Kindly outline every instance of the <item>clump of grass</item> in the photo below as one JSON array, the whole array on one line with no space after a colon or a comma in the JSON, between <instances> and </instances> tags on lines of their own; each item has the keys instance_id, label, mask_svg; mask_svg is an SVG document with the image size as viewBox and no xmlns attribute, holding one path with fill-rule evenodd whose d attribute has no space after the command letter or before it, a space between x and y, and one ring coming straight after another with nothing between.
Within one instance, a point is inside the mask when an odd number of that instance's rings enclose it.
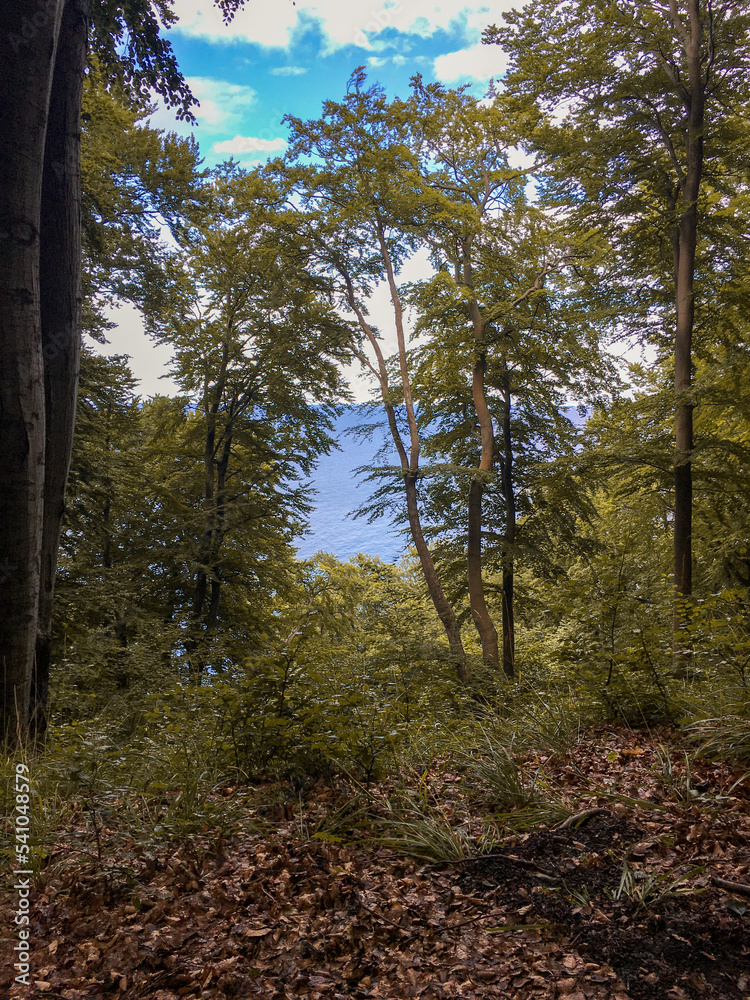
<instances>
[{"instance_id":1,"label":"clump of grass","mask_svg":"<svg viewBox=\"0 0 750 1000\"><path fill-rule=\"evenodd\" d=\"M497 823L519 832L531 831L543 826L550 828L556 826L572 815L571 810L559 799L553 798L541 800L529 805L513 811L502 813L494 813L493 818Z\"/></svg>"},{"instance_id":2,"label":"clump of grass","mask_svg":"<svg viewBox=\"0 0 750 1000\"><path fill-rule=\"evenodd\" d=\"M717 718L703 719L690 724L686 728L686 734L691 741L699 744L698 755L715 759L731 759L745 762L750 761L750 720L736 716L726 716Z\"/></svg>"},{"instance_id":3,"label":"clump of grass","mask_svg":"<svg viewBox=\"0 0 750 1000\"><path fill-rule=\"evenodd\" d=\"M524 808L540 801L543 797L536 775L526 774L516 761L510 749L501 743L499 735L485 728L466 746L460 746L454 751L456 763L473 779L485 788L494 807L503 809Z\"/></svg>"},{"instance_id":4,"label":"clump of grass","mask_svg":"<svg viewBox=\"0 0 750 1000\"><path fill-rule=\"evenodd\" d=\"M487 788L494 805L498 807L526 807L540 798L539 790L535 780L523 774L512 755L488 740L475 756L471 751L460 754L459 760L466 768L469 774Z\"/></svg>"},{"instance_id":5,"label":"clump of grass","mask_svg":"<svg viewBox=\"0 0 750 1000\"><path fill-rule=\"evenodd\" d=\"M686 885L687 880L704 872L704 867L691 866L677 873L670 871L655 871L639 879L641 873L635 870L624 861L619 885L612 895L616 901L625 900L635 903L638 909L645 909L656 906L666 899L678 895L692 895L705 890Z\"/></svg>"},{"instance_id":6,"label":"clump of grass","mask_svg":"<svg viewBox=\"0 0 750 1000\"><path fill-rule=\"evenodd\" d=\"M579 738L583 720L581 715L574 707L574 699L569 691L553 684L545 693L526 693L520 701L507 703L502 708L503 720L508 731L512 734L513 746L523 749L562 754Z\"/></svg>"},{"instance_id":7,"label":"clump of grass","mask_svg":"<svg viewBox=\"0 0 750 1000\"><path fill-rule=\"evenodd\" d=\"M525 772L523 766L519 764L509 748L501 744L499 733L482 729L480 738L473 741L469 748L456 750L455 758L467 775L485 789L493 811L492 817L499 826L521 831L534 829L542 825L553 826L567 818L572 813L561 800L549 794L542 776L537 770L532 774Z\"/></svg>"},{"instance_id":8,"label":"clump of grass","mask_svg":"<svg viewBox=\"0 0 750 1000\"><path fill-rule=\"evenodd\" d=\"M669 750L659 743L656 749L654 757L654 769L660 771L662 781L674 794L677 800L684 803L691 803L699 795L692 785L691 762L688 753L684 752L684 767L678 771L673 764Z\"/></svg>"},{"instance_id":9,"label":"clump of grass","mask_svg":"<svg viewBox=\"0 0 750 1000\"><path fill-rule=\"evenodd\" d=\"M380 834L373 840L423 861L438 863L453 863L478 854L465 825L447 813L445 808L434 796L423 779L416 790L406 787L398 788L394 795L383 798L378 804L377 815L373 814L373 823Z\"/></svg>"},{"instance_id":10,"label":"clump of grass","mask_svg":"<svg viewBox=\"0 0 750 1000\"><path fill-rule=\"evenodd\" d=\"M445 819L429 815L416 819L392 817L387 823L390 833L379 840L383 844L420 860L436 863L449 863L463 860L477 853L468 834L460 827L454 827Z\"/></svg>"}]
</instances>

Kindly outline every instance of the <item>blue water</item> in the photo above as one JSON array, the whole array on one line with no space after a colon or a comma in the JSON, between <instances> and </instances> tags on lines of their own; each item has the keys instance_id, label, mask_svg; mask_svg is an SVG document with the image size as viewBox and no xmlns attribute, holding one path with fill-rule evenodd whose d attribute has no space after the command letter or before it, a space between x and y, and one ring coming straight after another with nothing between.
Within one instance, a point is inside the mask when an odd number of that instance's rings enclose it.
<instances>
[{"instance_id":1,"label":"blue water","mask_svg":"<svg viewBox=\"0 0 750 1000\"><path fill-rule=\"evenodd\" d=\"M298 557L308 558L321 551L329 553L344 561L360 553L377 556L388 562L396 562L411 543L411 536L402 534L386 515L369 524L366 517L354 518L353 513L371 497L377 488L377 483L366 482L366 477L355 473L356 468L373 464L399 464L382 410L367 411L357 406L348 406L337 420L333 434L340 448L320 459L312 481L318 495L312 498L315 506L310 516L310 532L298 542ZM362 424L377 424L377 429L369 440L347 433ZM565 415L578 428L586 422L573 406L564 408ZM375 455L387 440L390 446L385 458L374 463Z\"/></svg>"},{"instance_id":2,"label":"blue water","mask_svg":"<svg viewBox=\"0 0 750 1000\"><path fill-rule=\"evenodd\" d=\"M362 553L377 556L388 562L396 562L405 549L406 540L386 515L371 523L364 517L354 519L353 512L369 499L377 487L354 472L358 467L372 464L376 454L386 440L390 440L382 411L368 416L358 406L346 407L337 421L333 435L341 448L320 459L312 481L318 495L313 498L315 506L310 516L310 531L298 543L298 557L308 558L320 551L331 553L342 561ZM376 423L380 425L370 441L360 439L346 432L359 425ZM396 464L395 450L391 444L391 453L385 461Z\"/></svg>"}]
</instances>

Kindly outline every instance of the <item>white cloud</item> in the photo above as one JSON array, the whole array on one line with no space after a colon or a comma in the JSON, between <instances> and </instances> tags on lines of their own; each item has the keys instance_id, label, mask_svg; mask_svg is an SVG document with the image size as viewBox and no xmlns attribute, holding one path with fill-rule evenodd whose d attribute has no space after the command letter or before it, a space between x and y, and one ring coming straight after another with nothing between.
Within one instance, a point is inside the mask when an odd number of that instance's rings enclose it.
<instances>
[{"instance_id":1,"label":"white cloud","mask_svg":"<svg viewBox=\"0 0 750 1000\"><path fill-rule=\"evenodd\" d=\"M247 110L257 102L257 92L251 87L207 77L188 77L187 81L193 94L201 104L193 110L200 126L209 131L225 131L235 123L239 123Z\"/></svg>"},{"instance_id":2,"label":"white cloud","mask_svg":"<svg viewBox=\"0 0 750 1000\"><path fill-rule=\"evenodd\" d=\"M277 67L270 70L271 75L280 76L297 76L307 74L307 68L296 66L283 66L281 67Z\"/></svg>"},{"instance_id":3,"label":"white cloud","mask_svg":"<svg viewBox=\"0 0 750 1000\"><path fill-rule=\"evenodd\" d=\"M225 25L217 8L208 0L175 0L174 9L180 19L173 30L215 42L253 42L266 47L288 48L299 35L316 26L324 37L324 54L349 45L369 49L376 38L387 29L428 38L440 31L450 31L470 44L479 41L482 29L499 19L501 12L517 6L517 0L495 0L493 4L468 0L370 0L366 3L354 3L350 0L310 0L296 6L287 2L267 3L261 15L254 3L246 3L229 25Z\"/></svg>"},{"instance_id":4,"label":"white cloud","mask_svg":"<svg viewBox=\"0 0 750 1000\"><path fill-rule=\"evenodd\" d=\"M507 64L507 58L499 47L492 45L483 45L479 43L468 48L442 55L434 60L434 71L436 76L445 83L471 80L484 82L493 77L497 79L504 74Z\"/></svg>"},{"instance_id":5,"label":"white cloud","mask_svg":"<svg viewBox=\"0 0 750 1000\"><path fill-rule=\"evenodd\" d=\"M123 302L106 310L107 317L117 323L116 327L107 333L108 345L90 344L95 353L108 357L117 354L127 354L129 358L129 367L140 383L138 393L145 397L156 395L176 395L179 391L179 386L166 374L171 366L173 355L172 348L165 344L157 344L146 335L141 314L132 304Z\"/></svg>"},{"instance_id":6,"label":"white cloud","mask_svg":"<svg viewBox=\"0 0 750 1000\"><path fill-rule=\"evenodd\" d=\"M237 134L233 139L217 142L212 147L213 152L218 153L238 154L276 152L285 149L287 142L282 138L267 139L258 137L244 137Z\"/></svg>"},{"instance_id":7,"label":"white cloud","mask_svg":"<svg viewBox=\"0 0 750 1000\"><path fill-rule=\"evenodd\" d=\"M291 40L291 35L299 19L299 10L290 2L273 2L266 5L261 16L255 3L246 3L228 26L224 24L221 12L212 0L177 0L173 8L179 19L175 29L190 36L205 38L215 42L252 41L267 47L287 47Z\"/></svg>"}]
</instances>

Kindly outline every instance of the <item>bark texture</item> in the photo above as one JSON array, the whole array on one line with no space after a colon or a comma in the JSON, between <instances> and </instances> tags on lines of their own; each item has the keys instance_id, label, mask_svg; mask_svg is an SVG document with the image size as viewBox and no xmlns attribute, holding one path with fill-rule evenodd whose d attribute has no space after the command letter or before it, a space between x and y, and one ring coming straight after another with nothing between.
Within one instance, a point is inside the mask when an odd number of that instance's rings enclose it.
<instances>
[{"instance_id":1,"label":"bark texture","mask_svg":"<svg viewBox=\"0 0 750 1000\"><path fill-rule=\"evenodd\" d=\"M46 707L48 695L54 585L66 487L72 450L80 360L81 298L81 244L80 117L88 33L88 0L64 0L46 136L41 210L40 281L41 326L45 397L45 461L40 590L35 662L30 693L30 731L36 736L46 729Z\"/></svg>"},{"instance_id":2,"label":"bark texture","mask_svg":"<svg viewBox=\"0 0 750 1000\"><path fill-rule=\"evenodd\" d=\"M704 26L701 19L700 0L687 0L688 23L684 24L673 10L674 27L684 51L688 76L681 91L686 111L685 148L686 158L684 171L681 176L674 246L676 326L675 331L675 365L674 384L676 400L674 477L675 503L674 526L675 660L677 665L682 662L685 644L686 604L692 593L692 492L693 402L690 396L692 384L692 339L695 313L694 284L698 223L698 201L703 171L706 80L702 64Z\"/></svg>"},{"instance_id":3,"label":"bark texture","mask_svg":"<svg viewBox=\"0 0 750 1000\"><path fill-rule=\"evenodd\" d=\"M26 737L31 680L36 646L41 563L45 452L45 402L39 276L42 179L49 104L63 4L61 0L27 0L23 3L7 1L0 5L0 88L4 102L2 128L0 132L0 457L0 655L2 738L11 743Z\"/></svg>"},{"instance_id":4,"label":"bark texture","mask_svg":"<svg viewBox=\"0 0 750 1000\"><path fill-rule=\"evenodd\" d=\"M513 441L512 434L510 381L506 370L502 385L503 405L502 438L503 443L501 477L501 484L505 510L505 527L503 539L502 570L502 618L503 640L503 672L511 679L515 674L514 590L514 547L516 539L516 508L513 484Z\"/></svg>"},{"instance_id":5,"label":"bark texture","mask_svg":"<svg viewBox=\"0 0 750 1000\"><path fill-rule=\"evenodd\" d=\"M496 667L499 662L498 634L486 604L482 567L482 542L484 481L482 474L491 472L494 465L495 438L492 419L487 401L485 384L486 360L485 323L478 303L474 295L470 240L466 240L463 249L463 285L470 291L469 310L474 332L475 358L472 373L472 396L480 434L480 446L479 477L474 478L470 486L468 501L467 560L467 574L471 614L480 638L484 661Z\"/></svg>"}]
</instances>

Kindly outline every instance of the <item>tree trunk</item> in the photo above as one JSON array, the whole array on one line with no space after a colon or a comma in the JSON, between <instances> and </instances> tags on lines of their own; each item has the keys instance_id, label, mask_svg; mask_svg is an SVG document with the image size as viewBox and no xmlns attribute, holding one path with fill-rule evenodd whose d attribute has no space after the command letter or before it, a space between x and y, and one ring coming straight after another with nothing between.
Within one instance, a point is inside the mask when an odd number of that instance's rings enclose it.
<instances>
[{"instance_id":1,"label":"tree trunk","mask_svg":"<svg viewBox=\"0 0 750 1000\"><path fill-rule=\"evenodd\" d=\"M413 474L407 472L404 477L404 483L406 495L408 523L431 599L446 633L450 649L460 680L465 683L468 679L467 662L457 619L440 583L428 546L422 532L418 508L416 478Z\"/></svg>"},{"instance_id":2,"label":"tree trunk","mask_svg":"<svg viewBox=\"0 0 750 1000\"><path fill-rule=\"evenodd\" d=\"M346 271L341 271L347 287L347 299L376 356L377 367L372 366L362 357L378 381L392 439L397 451L402 472L407 505L407 517L412 538L419 558L422 571L431 599L445 631L451 654L460 680L465 684L469 678L468 665L457 618L443 590L427 543L422 533L417 494L417 480L419 456L419 439L406 362L406 346L400 298L381 227L378 231L381 249L386 265L389 284L395 311L398 341L400 368L410 434L410 455L406 451L391 402L387 366L378 340L357 303L351 279Z\"/></svg>"},{"instance_id":3,"label":"tree trunk","mask_svg":"<svg viewBox=\"0 0 750 1000\"><path fill-rule=\"evenodd\" d=\"M66 487L72 450L80 359L81 301L80 116L88 34L88 0L66 0L62 16L46 134L41 213L40 282L41 324L45 396L45 470L40 589L35 662L31 686L30 731L41 735L47 727L46 712L49 676L54 585Z\"/></svg>"},{"instance_id":4,"label":"tree trunk","mask_svg":"<svg viewBox=\"0 0 750 1000\"><path fill-rule=\"evenodd\" d=\"M232 400L229 407L227 425L223 433L223 442L221 455L216 465L216 488L213 529L211 544L211 585L209 602L204 622L204 640L214 631L218 623L222 581L219 555L226 532L226 499L228 467L231 456L232 437L236 400Z\"/></svg>"},{"instance_id":5,"label":"tree trunk","mask_svg":"<svg viewBox=\"0 0 750 1000\"><path fill-rule=\"evenodd\" d=\"M503 666L504 673L511 679L515 674L514 594L514 546L516 538L516 509L513 482L513 448L511 414L511 398L509 378L506 370L502 387L504 408L502 425L503 441L503 449L501 483L505 509L505 521L502 580L502 592Z\"/></svg>"},{"instance_id":6,"label":"tree trunk","mask_svg":"<svg viewBox=\"0 0 750 1000\"><path fill-rule=\"evenodd\" d=\"M0 145L0 649L2 738L11 744L27 736L29 700L37 634L42 536L45 448L45 409L39 278L41 187L49 103L63 0L27 0L23 3L7 1L0 5L0 89L4 103Z\"/></svg>"},{"instance_id":7,"label":"tree trunk","mask_svg":"<svg viewBox=\"0 0 750 1000\"><path fill-rule=\"evenodd\" d=\"M495 667L499 665L498 634L486 605L482 567L482 529L484 482L481 478L475 478L470 485L468 505L467 556L467 574L471 614L480 638L484 660ZM475 358L472 374L472 393L475 410L480 430L480 473L491 472L494 462L494 429L486 397L485 384L486 362L485 326L478 303L474 295L470 240L466 240L463 246L463 285L470 291L469 310L474 330Z\"/></svg>"},{"instance_id":8,"label":"tree trunk","mask_svg":"<svg viewBox=\"0 0 750 1000\"><path fill-rule=\"evenodd\" d=\"M685 174L680 183L681 192L677 250L675 254L675 305L676 311L674 384L676 400L674 477L675 495L674 536L674 588L675 592L674 643L675 666L679 673L684 669L688 615L687 605L692 593L692 485L693 403L690 397L692 382L692 336L694 325L694 281L698 218L697 204L702 177L704 148L705 86L702 63L702 29L699 0L689 0L688 7L690 30L681 35L687 63L687 126L685 138L686 158Z\"/></svg>"},{"instance_id":9,"label":"tree trunk","mask_svg":"<svg viewBox=\"0 0 750 1000\"><path fill-rule=\"evenodd\" d=\"M497 631L486 607L482 574L482 545L481 541L483 484L475 478L470 485L468 503L467 560L467 572L471 614L481 641L483 660L496 667L499 661L498 638Z\"/></svg>"},{"instance_id":10,"label":"tree trunk","mask_svg":"<svg viewBox=\"0 0 750 1000\"><path fill-rule=\"evenodd\" d=\"M221 585L220 570L218 558L225 531L226 503L226 481L231 452L233 426L237 404L236 398L231 401L228 408L227 424L217 443L218 415L225 394L229 364L229 342L222 343L221 365L210 402L206 393L205 408L207 425L204 453L204 524L199 550L199 567L196 574L191 610L190 634L185 644L191 664L191 670L198 676L204 672L206 664L199 650L215 627L218 620ZM209 604L204 616L204 608L209 591L209 568L211 580ZM221 455L217 462L216 452L221 444Z\"/></svg>"}]
</instances>

